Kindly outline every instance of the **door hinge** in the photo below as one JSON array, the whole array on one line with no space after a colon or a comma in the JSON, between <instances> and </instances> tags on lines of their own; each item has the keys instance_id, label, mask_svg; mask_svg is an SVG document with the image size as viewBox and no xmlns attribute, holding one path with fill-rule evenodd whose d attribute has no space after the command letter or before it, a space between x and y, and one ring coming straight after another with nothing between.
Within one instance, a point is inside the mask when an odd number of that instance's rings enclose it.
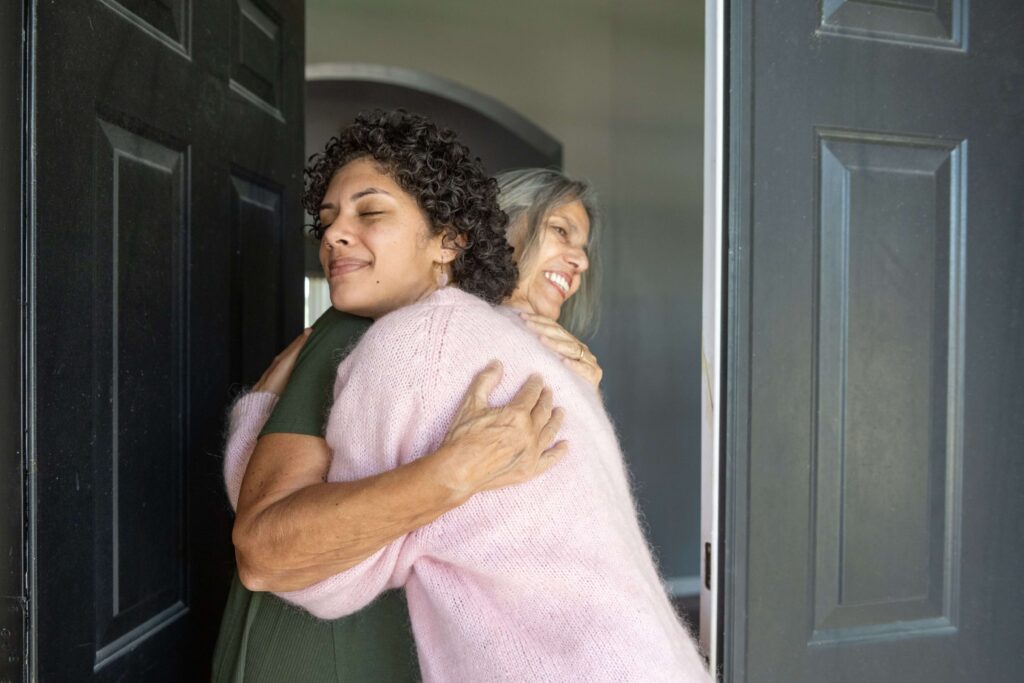
<instances>
[{"instance_id":1,"label":"door hinge","mask_svg":"<svg viewBox=\"0 0 1024 683\"><path fill-rule=\"evenodd\" d=\"M0 597L0 683L22 683L25 679L25 635L25 603L22 597Z\"/></svg>"}]
</instances>

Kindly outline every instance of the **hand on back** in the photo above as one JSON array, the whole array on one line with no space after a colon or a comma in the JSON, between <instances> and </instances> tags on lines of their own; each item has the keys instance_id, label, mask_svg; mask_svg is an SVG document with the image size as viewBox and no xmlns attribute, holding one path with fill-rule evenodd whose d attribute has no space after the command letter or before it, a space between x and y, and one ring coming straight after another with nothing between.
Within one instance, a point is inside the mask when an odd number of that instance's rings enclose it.
<instances>
[{"instance_id":1,"label":"hand on back","mask_svg":"<svg viewBox=\"0 0 1024 683\"><path fill-rule=\"evenodd\" d=\"M563 441L552 444L564 418L563 409L553 407L552 394L539 375L532 375L508 404L500 407L490 407L489 397L502 378L503 370L499 361L493 361L473 379L440 448L433 456L442 460L449 479L447 483L456 495L467 498L477 492L495 489L528 481L544 472L568 452L567 444Z\"/></svg>"},{"instance_id":2,"label":"hand on back","mask_svg":"<svg viewBox=\"0 0 1024 683\"><path fill-rule=\"evenodd\" d=\"M441 446L432 456L441 464L446 477L444 484L461 500L481 491L490 490L525 482L543 473L568 451L566 442L552 443L564 419L563 409L553 407L552 394L539 375L532 375L506 406L490 407L489 397L502 378L503 371L500 362L492 361L471 383ZM279 353L252 390L265 391L280 395L286 387L299 353L309 334L308 328ZM308 471L309 482L322 481L329 466L329 452L324 447L317 460L319 476L313 478Z\"/></svg>"}]
</instances>

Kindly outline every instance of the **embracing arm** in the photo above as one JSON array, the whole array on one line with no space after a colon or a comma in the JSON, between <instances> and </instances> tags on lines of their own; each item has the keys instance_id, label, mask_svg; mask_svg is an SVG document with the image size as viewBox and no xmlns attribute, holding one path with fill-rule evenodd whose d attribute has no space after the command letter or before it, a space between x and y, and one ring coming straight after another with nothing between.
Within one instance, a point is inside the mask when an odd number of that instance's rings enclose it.
<instances>
[{"instance_id":1,"label":"embracing arm","mask_svg":"<svg viewBox=\"0 0 1024 683\"><path fill-rule=\"evenodd\" d=\"M251 590L287 591L300 589L354 566L395 539L426 524L465 500L466 494L445 482L444 454L442 450L397 469L357 481L327 483L322 480L329 452L323 438L292 434L270 434L260 438L246 473L233 534L240 579Z\"/></svg>"},{"instance_id":2,"label":"embracing arm","mask_svg":"<svg viewBox=\"0 0 1024 683\"><path fill-rule=\"evenodd\" d=\"M549 447L562 422L561 410L553 409L551 394L537 377L530 379L506 407L490 408L487 399L502 377L501 365L494 363L480 373L472 383L441 446L435 452L388 472L350 482L323 482L331 455L323 438L292 434L269 434L259 439L244 474L233 533L240 578L249 589L282 592L301 589L351 568L396 539L427 524L480 491L512 485L539 475L565 453L564 443Z\"/></svg>"}]
</instances>

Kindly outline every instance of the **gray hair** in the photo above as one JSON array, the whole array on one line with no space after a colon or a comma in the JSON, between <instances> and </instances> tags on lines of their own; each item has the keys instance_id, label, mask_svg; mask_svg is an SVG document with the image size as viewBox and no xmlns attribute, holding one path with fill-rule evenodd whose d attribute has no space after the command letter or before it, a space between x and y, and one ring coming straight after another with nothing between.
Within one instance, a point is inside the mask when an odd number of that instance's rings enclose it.
<instances>
[{"instance_id":1,"label":"gray hair","mask_svg":"<svg viewBox=\"0 0 1024 683\"><path fill-rule=\"evenodd\" d=\"M601 218L594 189L585 181L571 178L556 170L535 168L506 171L497 176L499 188L498 204L508 216L508 235L510 243L518 243L517 254L519 265L528 264L535 256L547 218L555 208L579 199L586 212L590 223L589 239L586 250L590 267L580 277L580 286L575 295L562 307L559 322L576 336L591 334L597 327L598 320L599 272L597 242Z\"/></svg>"}]
</instances>

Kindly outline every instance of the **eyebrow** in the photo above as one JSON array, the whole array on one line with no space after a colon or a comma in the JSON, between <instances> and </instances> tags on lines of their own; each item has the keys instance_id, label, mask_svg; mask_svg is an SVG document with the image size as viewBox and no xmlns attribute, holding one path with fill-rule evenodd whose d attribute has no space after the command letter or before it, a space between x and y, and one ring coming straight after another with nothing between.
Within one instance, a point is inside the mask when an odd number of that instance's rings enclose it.
<instances>
[{"instance_id":1,"label":"eyebrow","mask_svg":"<svg viewBox=\"0 0 1024 683\"><path fill-rule=\"evenodd\" d=\"M392 196L390 193L382 189L374 187L370 187L359 191L350 196L350 201L355 201L365 196L376 194L383 194L388 196ZM328 210L338 210L338 206L331 202L323 202L319 207L319 211Z\"/></svg>"},{"instance_id":2,"label":"eyebrow","mask_svg":"<svg viewBox=\"0 0 1024 683\"><path fill-rule=\"evenodd\" d=\"M354 201L365 196L373 194L383 194L391 197L390 193L385 190L378 188L374 187L370 187L363 190L359 191L350 196L350 201Z\"/></svg>"},{"instance_id":3,"label":"eyebrow","mask_svg":"<svg viewBox=\"0 0 1024 683\"><path fill-rule=\"evenodd\" d=\"M550 217L565 221L568 225L574 232L578 233L582 232L578 224L574 221L566 216L559 215ZM590 237L588 233L586 242L589 244Z\"/></svg>"},{"instance_id":4,"label":"eyebrow","mask_svg":"<svg viewBox=\"0 0 1024 683\"><path fill-rule=\"evenodd\" d=\"M568 217L559 215L560 216L552 216L552 218L557 218L566 222L574 233L578 234L582 232L577 223ZM591 235L588 233L585 241L582 246L583 251L589 254L590 248Z\"/></svg>"}]
</instances>

